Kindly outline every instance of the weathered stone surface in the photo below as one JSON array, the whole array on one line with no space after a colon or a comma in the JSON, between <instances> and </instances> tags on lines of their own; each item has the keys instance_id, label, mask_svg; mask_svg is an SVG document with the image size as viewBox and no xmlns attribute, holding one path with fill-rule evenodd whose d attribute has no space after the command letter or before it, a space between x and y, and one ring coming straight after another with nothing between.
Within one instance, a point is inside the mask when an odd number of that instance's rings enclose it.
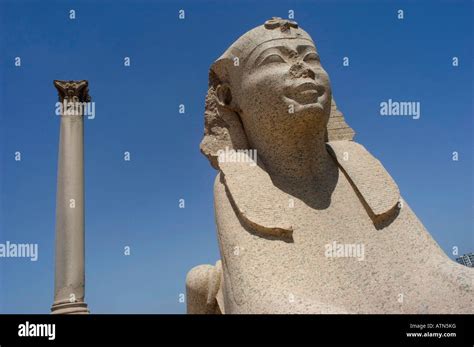
<instances>
[{"instance_id":1,"label":"weathered stone surface","mask_svg":"<svg viewBox=\"0 0 474 347\"><path fill-rule=\"evenodd\" d=\"M223 304L219 305L218 294L221 282L222 272L221 262L218 261L215 266L207 265L203 265L197 266L190 271L187 276L186 281L187 312L191 314L200 314L205 313L210 314L217 313L221 313L220 307L223 308Z\"/></svg>"},{"instance_id":2,"label":"weathered stone surface","mask_svg":"<svg viewBox=\"0 0 474 347\"><path fill-rule=\"evenodd\" d=\"M370 211L368 212L375 217L388 213L398 205L400 197L399 188L380 162L376 159L360 144L350 141L332 141L328 142L329 152L336 160L350 182Z\"/></svg>"},{"instance_id":3,"label":"weathered stone surface","mask_svg":"<svg viewBox=\"0 0 474 347\"><path fill-rule=\"evenodd\" d=\"M459 313L473 311L473 270L456 263L447 257L402 198L396 184L380 162L362 146L351 141L355 133L346 123L333 101L328 75L322 67L313 41L295 22L275 18L243 35L211 66L209 88L206 100L205 129L201 150L219 172L214 185L216 223L222 265L198 267L188 275L188 311L194 313L211 313L217 305L222 313ZM257 150L257 162L248 160L246 156L222 157L220 153L234 150Z\"/></svg>"}]
</instances>

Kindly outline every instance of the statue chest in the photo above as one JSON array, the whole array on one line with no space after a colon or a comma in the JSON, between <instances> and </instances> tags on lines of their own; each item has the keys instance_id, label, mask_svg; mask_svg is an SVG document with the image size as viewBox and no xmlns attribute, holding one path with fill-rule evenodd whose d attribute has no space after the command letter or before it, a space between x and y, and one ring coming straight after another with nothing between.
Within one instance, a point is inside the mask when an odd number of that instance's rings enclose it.
<instances>
[{"instance_id":1,"label":"statue chest","mask_svg":"<svg viewBox=\"0 0 474 347\"><path fill-rule=\"evenodd\" d=\"M351 277L360 272L370 273L370 268L364 260L370 239L377 231L347 179L342 174L330 195L330 199L319 204L307 194L303 194L298 198L292 195L274 196L272 200L275 205L289 207L284 209L284 218L292 227L292 240L259 232L253 228L247 226L238 215L236 208L226 192L224 184L216 184L216 217L220 248L227 279L236 301L246 301L256 293L275 292L275 283L279 283L277 297L290 295L332 298L336 303L335 293L329 284L337 283L344 278L352 282ZM347 270L356 266L360 271L355 272ZM268 214L274 213L269 209Z\"/></svg>"}]
</instances>

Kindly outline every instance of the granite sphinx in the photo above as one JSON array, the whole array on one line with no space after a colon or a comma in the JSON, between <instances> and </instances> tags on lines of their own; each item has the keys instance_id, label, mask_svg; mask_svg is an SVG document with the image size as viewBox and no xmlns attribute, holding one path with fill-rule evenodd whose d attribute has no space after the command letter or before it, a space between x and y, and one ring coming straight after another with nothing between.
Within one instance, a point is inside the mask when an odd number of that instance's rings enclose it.
<instances>
[{"instance_id":1,"label":"granite sphinx","mask_svg":"<svg viewBox=\"0 0 474 347\"><path fill-rule=\"evenodd\" d=\"M354 131L348 126L333 100L329 76L322 67L314 41L296 22L279 18L273 18L241 36L210 68L208 93L206 98L204 138L201 143L201 151L218 172L214 185L215 214L221 259L214 265L200 265L189 271L186 280L188 313L350 313L473 313L473 270L455 263L440 248L401 195L396 183L381 163L362 145L354 141ZM251 159L248 150L255 150L257 155ZM222 155L228 152L238 152L242 155Z\"/></svg>"}]
</instances>

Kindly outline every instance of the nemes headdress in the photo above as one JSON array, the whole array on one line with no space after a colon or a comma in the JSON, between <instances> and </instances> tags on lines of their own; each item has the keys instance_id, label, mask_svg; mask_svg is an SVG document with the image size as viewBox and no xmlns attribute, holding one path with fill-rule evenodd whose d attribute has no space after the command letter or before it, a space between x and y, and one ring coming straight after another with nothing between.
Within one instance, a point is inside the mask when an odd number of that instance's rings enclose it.
<instances>
[{"instance_id":1,"label":"nemes headdress","mask_svg":"<svg viewBox=\"0 0 474 347\"><path fill-rule=\"evenodd\" d=\"M305 31L300 28L296 22L276 17L271 18L273 19L268 20L262 25L255 28L249 31L243 35L230 46L226 51L215 63L217 63L221 60L239 58L242 62L246 60L255 49L262 44L269 41L273 41L283 39L301 39L308 40L312 45L314 43L310 36Z\"/></svg>"},{"instance_id":2,"label":"nemes headdress","mask_svg":"<svg viewBox=\"0 0 474 347\"><path fill-rule=\"evenodd\" d=\"M235 67L245 63L255 49L266 42L284 39L298 39L307 40L314 45L313 41L307 32L300 28L296 22L278 17L273 17L262 25L250 30L234 42L211 66L209 74L209 86L206 98L205 115L205 126L204 137L200 145L201 151L210 161L214 168L219 169L218 156L218 151L226 148L233 149L249 149L248 142L239 115L235 112L220 107L216 98L216 87L223 83L228 83L233 75L241 73L240 69ZM331 113L328 125L327 139L331 140L332 134L332 140L341 139L353 139L354 131L346 124L342 115L337 109L333 99L331 109ZM336 127L334 132L330 132L331 124ZM341 133L340 129L345 130Z\"/></svg>"}]
</instances>

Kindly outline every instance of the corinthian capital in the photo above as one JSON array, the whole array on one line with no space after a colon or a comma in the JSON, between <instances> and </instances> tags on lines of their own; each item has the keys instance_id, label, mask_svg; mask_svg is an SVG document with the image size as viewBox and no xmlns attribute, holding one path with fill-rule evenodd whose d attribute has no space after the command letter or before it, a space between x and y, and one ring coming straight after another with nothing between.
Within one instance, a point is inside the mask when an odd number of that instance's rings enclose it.
<instances>
[{"instance_id":1,"label":"corinthian capital","mask_svg":"<svg viewBox=\"0 0 474 347\"><path fill-rule=\"evenodd\" d=\"M59 100L61 103L65 101L68 102L90 102L91 100L89 93L88 86L88 80L72 81L66 81L54 80L54 85L58 91L59 96Z\"/></svg>"}]
</instances>

